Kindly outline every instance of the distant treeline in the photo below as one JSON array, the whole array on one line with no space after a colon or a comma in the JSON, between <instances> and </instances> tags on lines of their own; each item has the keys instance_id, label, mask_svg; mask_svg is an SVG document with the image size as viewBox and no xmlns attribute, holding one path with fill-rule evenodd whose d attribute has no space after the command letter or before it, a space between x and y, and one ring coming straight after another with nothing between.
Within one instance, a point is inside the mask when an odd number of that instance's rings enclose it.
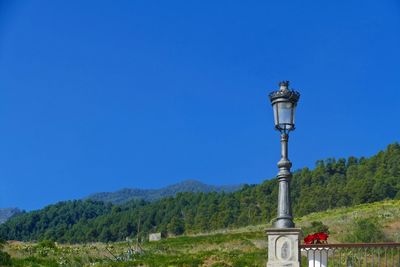
<instances>
[{"instance_id":1,"label":"distant treeline","mask_svg":"<svg viewBox=\"0 0 400 267\"><path fill-rule=\"evenodd\" d=\"M0 226L0 237L9 240L41 240L46 239L62 242L71 242L112 241L123 240L127 237L135 237L138 233L143 236L150 232L162 232L175 235L215 230L268 222L276 216L277 185L276 178L257 185L246 185L239 191L232 193L180 193L175 197L169 197L150 203L143 201L133 201L120 205L113 205L89 200L60 202L40 210L18 215ZM388 146L386 150L381 152L370 158L329 159L317 161L315 169L302 168L294 173L291 185L294 216L300 216L313 212L343 206L348 206L387 199L400 198L400 145L396 143Z\"/></svg>"}]
</instances>

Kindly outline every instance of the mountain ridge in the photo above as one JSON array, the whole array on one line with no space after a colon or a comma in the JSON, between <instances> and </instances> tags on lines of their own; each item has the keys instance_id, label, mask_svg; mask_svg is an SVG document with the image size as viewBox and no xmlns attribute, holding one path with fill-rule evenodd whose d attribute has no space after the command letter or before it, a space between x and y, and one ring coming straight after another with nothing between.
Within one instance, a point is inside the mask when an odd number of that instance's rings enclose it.
<instances>
[{"instance_id":1,"label":"mountain ridge","mask_svg":"<svg viewBox=\"0 0 400 267\"><path fill-rule=\"evenodd\" d=\"M0 208L0 224L4 223L5 222L9 219L23 212L23 211L18 208L14 207L10 208Z\"/></svg>"},{"instance_id":2,"label":"mountain ridge","mask_svg":"<svg viewBox=\"0 0 400 267\"><path fill-rule=\"evenodd\" d=\"M212 192L224 192L228 193L240 190L243 186L243 184L235 185L210 185L199 181L194 179L187 179L187 180L157 189L124 188L113 192L104 192L94 193L83 199L86 199L98 201L109 202L113 204L122 204L127 202L131 200L142 200L150 202L158 200L167 197L171 197L176 195L177 193L190 192L194 193L199 192L207 193Z\"/></svg>"}]
</instances>

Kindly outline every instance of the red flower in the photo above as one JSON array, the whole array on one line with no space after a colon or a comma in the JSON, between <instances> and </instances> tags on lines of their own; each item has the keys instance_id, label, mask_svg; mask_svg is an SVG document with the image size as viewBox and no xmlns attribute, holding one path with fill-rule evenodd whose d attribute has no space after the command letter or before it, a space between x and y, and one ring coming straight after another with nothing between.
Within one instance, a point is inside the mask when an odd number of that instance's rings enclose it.
<instances>
[{"instance_id":1,"label":"red flower","mask_svg":"<svg viewBox=\"0 0 400 267\"><path fill-rule=\"evenodd\" d=\"M304 239L304 243L307 244L316 244L327 243L327 240L329 236L328 234L323 232L318 232L320 233L311 234L305 237Z\"/></svg>"},{"instance_id":2,"label":"red flower","mask_svg":"<svg viewBox=\"0 0 400 267\"><path fill-rule=\"evenodd\" d=\"M327 240L329 236L328 234L323 232L319 232L319 233L314 234L318 237L319 241L327 241Z\"/></svg>"},{"instance_id":3,"label":"red flower","mask_svg":"<svg viewBox=\"0 0 400 267\"><path fill-rule=\"evenodd\" d=\"M304 238L304 243L307 244L313 244L316 237L316 236L311 234L309 235Z\"/></svg>"}]
</instances>

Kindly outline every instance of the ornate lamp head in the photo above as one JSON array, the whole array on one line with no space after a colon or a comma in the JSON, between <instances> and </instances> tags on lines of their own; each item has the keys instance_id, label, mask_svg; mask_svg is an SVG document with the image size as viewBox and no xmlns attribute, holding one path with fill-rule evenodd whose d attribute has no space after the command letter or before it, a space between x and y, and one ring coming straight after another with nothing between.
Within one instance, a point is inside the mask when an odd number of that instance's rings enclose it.
<instances>
[{"instance_id":1,"label":"ornate lamp head","mask_svg":"<svg viewBox=\"0 0 400 267\"><path fill-rule=\"evenodd\" d=\"M295 129L295 110L298 101L300 97L300 93L296 91L289 89L289 81L283 81L279 83L280 89L276 91L270 93L269 96L273 108L274 116L275 128L282 133L287 133Z\"/></svg>"}]
</instances>

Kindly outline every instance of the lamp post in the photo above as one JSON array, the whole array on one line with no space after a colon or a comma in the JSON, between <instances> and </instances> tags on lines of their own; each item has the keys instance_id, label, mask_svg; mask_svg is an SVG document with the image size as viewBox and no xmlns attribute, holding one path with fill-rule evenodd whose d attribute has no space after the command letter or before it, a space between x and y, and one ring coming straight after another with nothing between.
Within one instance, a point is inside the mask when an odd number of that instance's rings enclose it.
<instances>
[{"instance_id":1,"label":"lamp post","mask_svg":"<svg viewBox=\"0 0 400 267\"><path fill-rule=\"evenodd\" d=\"M276 130L280 131L281 135L281 158L278 163L279 171L277 176L279 185L277 217L273 224L274 228L292 228L295 226L293 221L290 197L290 180L292 176L290 169L292 165L288 158L288 146L289 132L295 130L295 109L300 96L298 92L289 89L289 81L284 81L279 84L280 87L278 91L275 91L269 94L269 97L273 108L275 127Z\"/></svg>"},{"instance_id":2,"label":"lamp post","mask_svg":"<svg viewBox=\"0 0 400 267\"><path fill-rule=\"evenodd\" d=\"M295 130L295 109L300 96L298 92L289 89L289 81L279 83L280 89L271 93L270 92L269 97L273 108L275 127L281 134L281 158L278 164L279 171L277 176L279 189L278 196L277 218L273 221L273 228L267 229L268 243L268 258L267 267L300 267L300 251L299 247L301 238L301 229L295 227L292 214L290 196L290 180L292 176L290 169L292 165L288 158L288 144L289 132Z\"/></svg>"}]
</instances>

